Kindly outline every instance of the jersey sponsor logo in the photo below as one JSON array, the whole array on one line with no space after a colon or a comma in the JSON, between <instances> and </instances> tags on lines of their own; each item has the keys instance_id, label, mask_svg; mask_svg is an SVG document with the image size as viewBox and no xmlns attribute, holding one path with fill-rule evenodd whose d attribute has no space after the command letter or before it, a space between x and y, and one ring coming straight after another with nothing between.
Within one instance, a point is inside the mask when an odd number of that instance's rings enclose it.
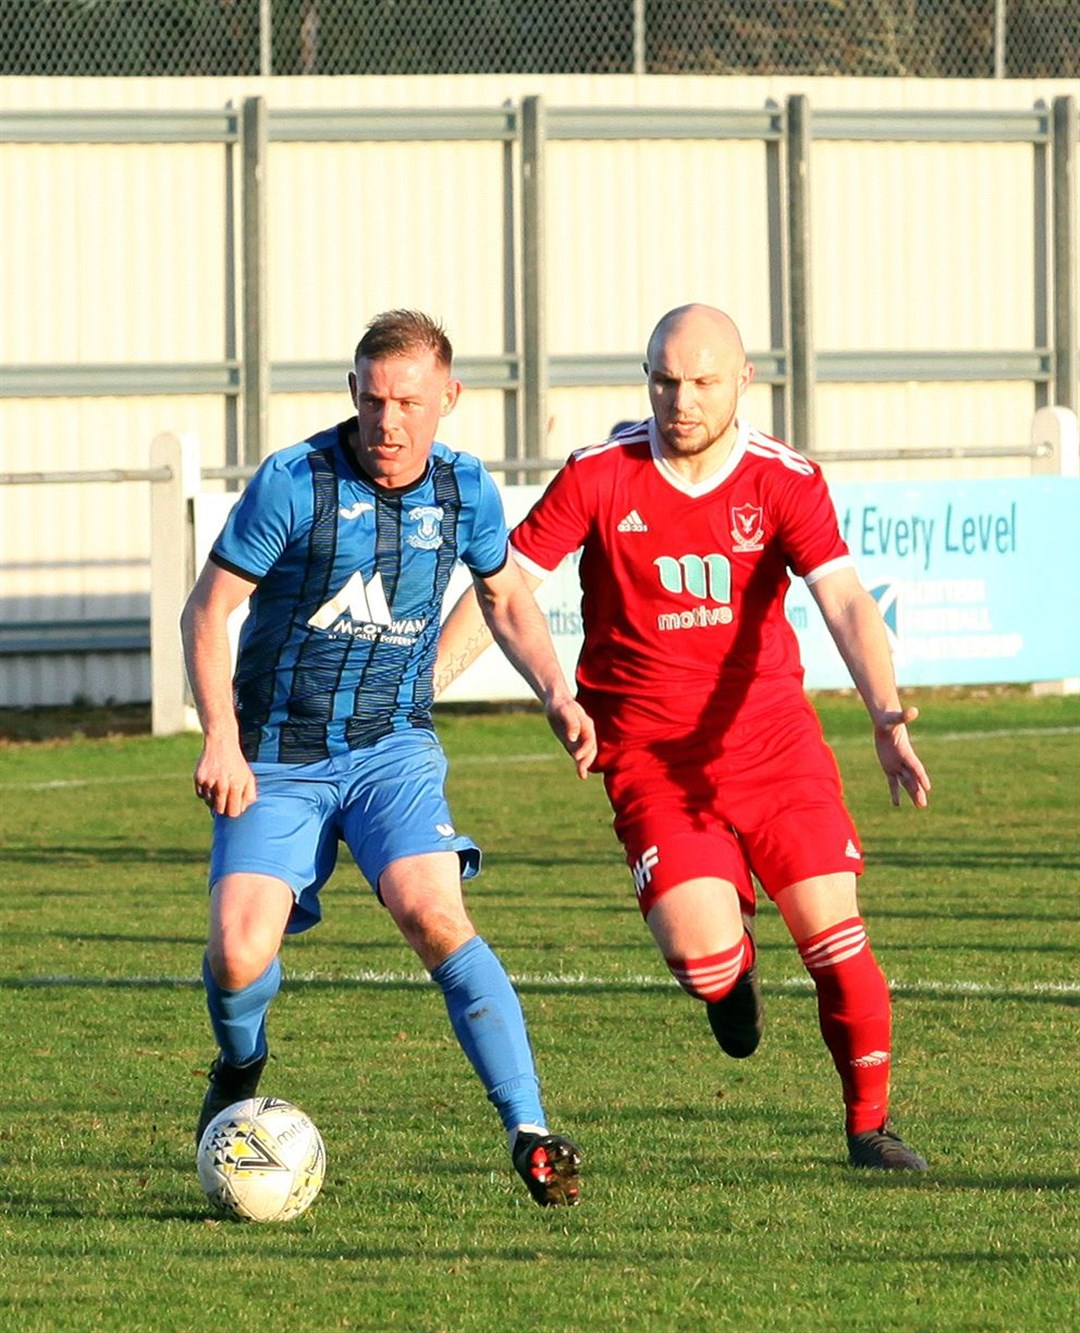
<instances>
[{"instance_id":1,"label":"jersey sponsor logo","mask_svg":"<svg viewBox=\"0 0 1080 1333\"><path fill-rule=\"evenodd\" d=\"M726 603L730 601L731 591L731 565L723 554L713 553L703 557L695 554L690 554L679 557L662 556L653 561L658 570L661 586L668 592L677 594L686 593L703 600L707 598L717 602Z\"/></svg>"},{"instance_id":2,"label":"jersey sponsor logo","mask_svg":"<svg viewBox=\"0 0 1080 1333\"><path fill-rule=\"evenodd\" d=\"M339 507L339 514L342 519L348 520L352 520L362 516L363 514L374 511L374 506L370 503L362 501L358 501L348 508L343 507Z\"/></svg>"},{"instance_id":3,"label":"jersey sponsor logo","mask_svg":"<svg viewBox=\"0 0 1080 1333\"><path fill-rule=\"evenodd\" d=\"M657 568L661 586L666 592L679 595L686 594L698 598L701 603L709 601L721 604L714 606L699 605L690 609L658 614L656 627L663 631L726 625L732 623L733 613L730 606L731 588L731 565L727 557L719 553L705 555L689 554L680 557L660 556L653 562Z\"/></svg>"},{"instance_id":4,"label":"jersey sponsor logo","mask_svg":"<svg viewBox=\"0 0 1080 1333\"><path fill-rule=\"evenodd\" d=\"M733 620L733 612L729 606L715 607L698 606L690 610L679 612L659 614L657 618L657 628L662 631L666 631L697 628L707 628L718 625L730 625Z\"/></svg>"},{"instance_id":5,"label":"jersey sponsor logo","mask_svg":"<svg viewBox=\"0 0 1080 1333\"><path fill-rule=\"evenodd\" d=\"M326 631L333 637L349 637L405 646L414 644L427 625L426 617L395 620L392 616L383 586L381 573L377 572L365 583L362 572L356 571L337 594L316 611L306 623L313 628Z\"/></svg>"},{"instance_id":6,"label":"jersey sponsor logo","mask_svg":"<svg viewBox=\"0 0 1080 1333\"><path fill-rule=\"evenodd\" d=\"M445 512L441 506L418 506L408 511L406 516L408 520L417 524L417 531L406 538L407 543L414 548L425 550L436 550L442 545L442 536L440 526Z\"/></svg>"},{"instance_id":7,"label":"jersey sponsor logo","mask_svg":"<svg viewBox=\"0 0 1080 1333\"><path fill-rule=\"evenodd\" d=\"M635 507L617 525L617 532L629 532L644 533L649 531L648 527Z\"/></svg>"},{"instance_id":8,"label":"jersey sponsor logo","mask_svg":"<svg viewBox=\"0 0 1080 1333\"><path fill-rule=\"evenodd\" d=\"M660 859L657 845L653 845L645 850L631 868L636 893L639 897L651 881L653 868L657 865Z\"/></svg>"},{"instance_id":9,"label":"jersey sponsor logo","mask_svg":"<svg viewBox=\"0 0 1080 1333\"><path fill-rule=\"evenodd\" d=\"M741 553L759 551L763 549L762 540L764 536L763 509L748 503L731 508L732 524L731 534L734 540L734 552Z\"/></svg>"}]
</instances>

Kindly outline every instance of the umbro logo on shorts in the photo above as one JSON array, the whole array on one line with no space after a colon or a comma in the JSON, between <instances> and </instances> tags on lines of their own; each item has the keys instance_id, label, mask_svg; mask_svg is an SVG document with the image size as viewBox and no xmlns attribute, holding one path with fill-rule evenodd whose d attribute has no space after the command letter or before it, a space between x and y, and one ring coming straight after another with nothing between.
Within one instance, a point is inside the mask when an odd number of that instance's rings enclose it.
<instances>
[{"instance_id":1,"label":"umbro logo on shorts","mask_svg":"<svg viewBox=\"0 0 1080 1333\"><path fill-rule=\"evenodd\" d=\"M861 860L861 854L851 839L848 839L845 851L845 856L851 859Z\"/></svg>"},{"instance_id":2,"label":"umbro logo on shorts","mask_svg":"<svg viewBox=\"0 0 1080 1333\"><path fill-rule=\"evenodd\" d=\"M646 849L636 863L631 866L631 871L637 895L641 895L647 885L651 882L653 869L659 862L660 858L657 844Z\"/></svg>"}]
</instances>

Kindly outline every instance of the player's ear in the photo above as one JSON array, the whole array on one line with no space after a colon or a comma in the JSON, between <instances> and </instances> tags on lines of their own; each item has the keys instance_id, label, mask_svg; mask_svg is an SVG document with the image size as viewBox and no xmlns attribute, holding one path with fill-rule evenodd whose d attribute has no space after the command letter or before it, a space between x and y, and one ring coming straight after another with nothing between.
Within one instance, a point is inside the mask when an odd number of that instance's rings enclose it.
<instances>
[{"instance_id":1,"label":"player's ear","mask_svg":"<svg viewBox=\"0 0 1080 1333\"><path fill-rule=\"evenodd\" d=\"M746 362L740 374L739 379L738 391L740 395L748 389L754 378L755 368L752 362Z\"/></svg>"},{"instance_id":2,"label":"player's ear","mask_svg":"<svg viewBox=\"0 0 1080 1333\"><path fill-rule=\"evenodd\" d=\"M449 379L443 390L440 403L440 416L444 417L450 414L457 402L462 390L462 385L460 381L455 379Z\"/></svg>"},{"instance_id":3,"label":"player's ear","mask_svg":"<svg viewBox=\"0 0 1080 1333\"><path fill-rule=\"evenodd\" d=\"M358 381L354 370L350 370L347 377L350 394L354 407L358 408Z\"/></svg>"}]
</instances>

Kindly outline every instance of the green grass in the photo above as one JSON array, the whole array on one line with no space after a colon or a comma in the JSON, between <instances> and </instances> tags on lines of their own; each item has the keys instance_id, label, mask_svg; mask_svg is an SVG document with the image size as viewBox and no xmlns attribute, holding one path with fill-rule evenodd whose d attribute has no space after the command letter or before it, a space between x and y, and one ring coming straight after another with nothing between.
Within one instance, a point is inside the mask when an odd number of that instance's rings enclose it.
<instances>
[{"instance_id":1,"label":"green grass","mask_svg":"<svg viewBox=\"0 0 1080 1333\"><path fill-rule=\"evenodd\" d=\"M638 916L599 782L577 783L536 713L443 714L456 822L485 846L486 872L469 892L474 918L519 981L553 1124L575 1136L586 1154L585 1200L578 1210L537 1210L508 1167L502 1130L450 1034L439 997L352 868L342 864L326 893L322 928L285 946L287 984L271 1015L272 1060L263 1087L302 1103L322 1129L331 1159L326 1188L308 1215L287 1226L236 1226L210 1217L194 1174L190 1136L211 1047L197 976L205 925L206 813L190 793L196 737L94 736L0 747L0 810L3 822L0 1065L0 1325L12 1330L370 1329L445 1330L703 1329L1054 1330L1077 1325L1080 1237L1075 1113L1080 791L1080 701L1010 691L922 693L918 743L936 784L929 812L891 808L857 702L829 695L818 701L868 853L862 909L895 994L894 1110L907 1136L933 1163L927 1178L876 1177L845 1168L836 1079L817 1032L813 997L774 908L762 904L759 933L768 1028L761 1050L750 1062L728 1062L713 1044L701 1011L670 982Z\"/></svg>"}]
</instances>

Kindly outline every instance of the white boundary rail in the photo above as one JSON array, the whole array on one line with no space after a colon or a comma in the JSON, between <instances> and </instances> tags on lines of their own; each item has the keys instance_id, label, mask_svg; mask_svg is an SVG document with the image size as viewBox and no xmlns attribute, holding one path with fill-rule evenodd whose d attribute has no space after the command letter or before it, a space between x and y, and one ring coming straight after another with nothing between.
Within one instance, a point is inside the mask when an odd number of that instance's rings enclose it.
<instances>
[{"instance_id":1,"label":"white boundary rail","mask_svg":"<svg viewBox=\"0 0 1080 1333\"><path fill-rule=\"evenodd\" d=\"M195 578L195 504L202 482L197 439L162 433L152 443L150 473L154 476L153 495L152 597L151 606L152 724L154 735L171 734L197 726L185 679L178 629L180 612ZM995 454L1029 459L1032 475L1080 476L1080 427L1076 414L1064 408L1041 408L1032 419L1030 447L1026 452L995 450ZM923 449L917 455L927 458L955 456L954 451ZM520 460L505 460L502 466L507 470L519 468ZM1075 690L1080 682L1066 681L1055 688ZM560 465L552 460L536 460L549 470ZM225 469L233 475L252 472L248 469ZM223 469L208 469L208 476L219 476Z\"/></svg>"}]
</instances>

